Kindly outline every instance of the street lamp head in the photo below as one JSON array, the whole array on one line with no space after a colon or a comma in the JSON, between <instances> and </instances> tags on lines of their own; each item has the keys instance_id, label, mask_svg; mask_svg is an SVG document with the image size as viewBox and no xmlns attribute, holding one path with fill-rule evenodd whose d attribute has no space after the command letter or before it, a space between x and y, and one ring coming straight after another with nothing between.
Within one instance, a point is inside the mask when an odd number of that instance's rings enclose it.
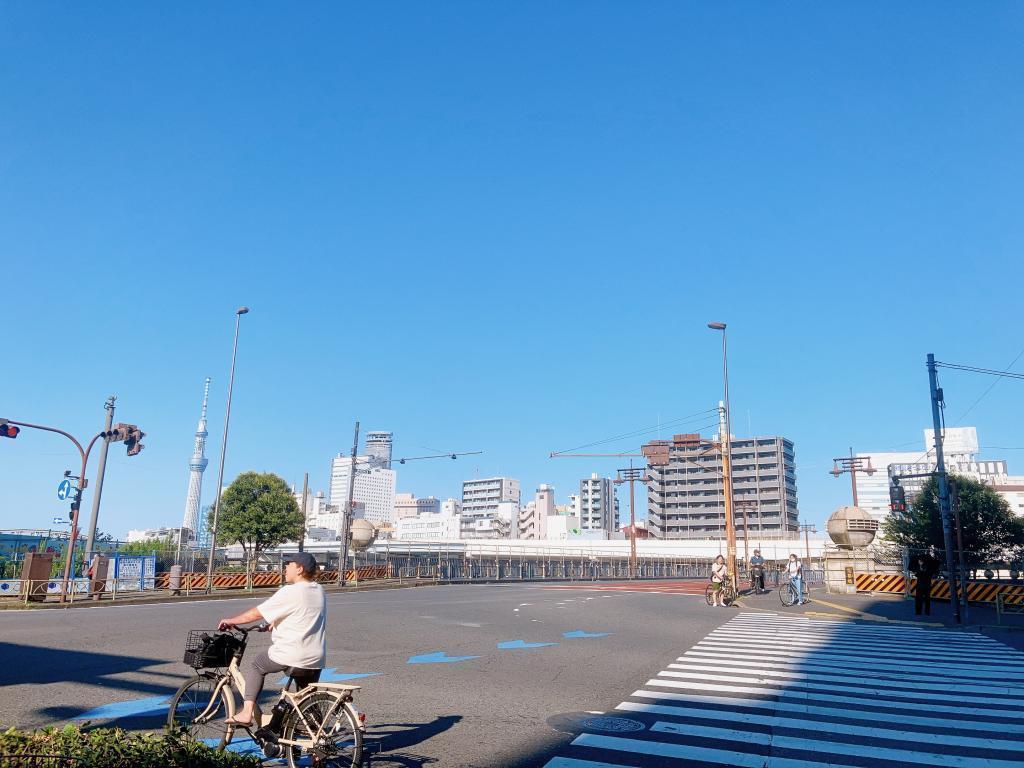
<instances>
[{"instance_id":1,"label":"street lamp head","mask_svg":"<svg viewBox=\"0 0 1024 768\"><path fill-rule=\"evenodd\" d=\"M726 328L726 324L719 322L709 322L706 326L710 329L716 330L720 330L724 331Z\"/></svg>"},{"instance_id":2,"label":"street lamp head","mask_svg":"<svg viewBox=\"0 0 1024 768\"><path fill-rule=\"evenodd\" d=\"M244 306L241 306L236 312L237 315L241 315L246 314L250 311L248 307Z\"/></svg>"}]
</instances>

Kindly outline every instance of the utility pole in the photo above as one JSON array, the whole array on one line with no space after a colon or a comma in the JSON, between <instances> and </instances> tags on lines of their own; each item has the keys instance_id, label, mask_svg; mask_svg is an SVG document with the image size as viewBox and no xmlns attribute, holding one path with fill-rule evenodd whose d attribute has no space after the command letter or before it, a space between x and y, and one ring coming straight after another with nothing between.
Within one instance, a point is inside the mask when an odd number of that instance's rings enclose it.
<instances>
[{"instance_id":1,"label":"utility pole","mask_svg":"<svg viewBox=\"0 0 1024 768\"><path fill-rule=\"evenodd\" d=\"M358 443L360 424L357 420L355 425L348 484L347 503L343 515L340 535L338 584L344 586L346 579L348 552L348 543L352 514Z\"/></svg>"},{"instance_id":2,"label":"utility pole","mask_svg":"<svg viewBox=\"0 0 1024 768\"><path fill-rule=\"evenodd\" d=\"M618 478L614 481L617 485L628 481L630 489L630 544L629 579L635 579L637 567L636 534L635 502L634 487L636 481L645 482L644 469L634 467L631 459L629 468L618 470Z\"/></svg>"},{"instance_id":3,"label":"utility pole","mask_svg":"<svg viewBox=\"0 0 1024 768\"><path fill-rule=\"evenodd\" d=\"M938 387L936 364L934 354L928 352L927 359L934 438L936 454L936 471L939 500L939 508L942 525L947 570L951 601L957 623L962 622L956 579L954 577L953 538L949 492L945 468L943 448L943 438L941 429L940 404L944 405L942 389Z\"/></svg>"},{"instance_id":4,"label":"utility pole","mask_svg":"<svg viewBox=\"0 0 1024 768\"><path fill-rule=\"evenodd\" d=\"M800 524L799 528L801 532L803 532L805 536L805 557L809 564L811 558L809 544L809 532L816 532L816 526L813 524Z\"/></svg>"},{"instance_id":5,"label":"utility pole","mask_svg":"<svg viewBox=\"0 0 1024 768\"><path fill-rule=\"evenodd\" d=\"M110 443L104 440L100 450L99 462L97 470L96 485L86 543L85 554L86 562L93 554L98 517L104 479L106 459ZM103 432L110 432L113 424L116 396L110 395L104 406L107 413Z\"/></svg>"},{"instance_id":6,"label":"utility pole","mask_svg":"<svg viewBox=\"0 0 1024 768\"><path fill-rule=\"evenodd\" d=\"M858 507L858 498L856 480L857 473L872 475L877 471L872 467L870 457L855 457L852 447L849 447L850 455L833 459L834 466L830 473L837 478L846 473L850 473L853 506Z\"/></svg>"},{"instance_id":7,"label":"utility pole","mask_svg":"<svg viewBox=\"0 0 1024 768\"><path fill-rule=\"evenodd\" d=\"M963 616L964 621L969 623L968 593L968 579L965 561L965 555L960 515L960 508L957 482L955 478L949 480L950 499L955 525L958 551L959 551L960 584L962 588L961 592Z\"/></svg>"},{"instance_id":8,"label":"utility pole","mask_svg":"<svg viewBox=\"0 0 1024 768\"><path fill-rule=\"evenodd\" d=\"M727 545L727 567L734 584L738 590L738 575L736 569L736 535L733 504L733 495L731 469L731 438L727 405L720 402L720 442L726 537Z\"/></svg>"},{"instance_id":9,"label":"utility pole","mask_svg":"<svg viewBox=\"0 0 1024 768\"><path fill-rule=\"evenodd\" d=\"M304 479L302 497L302 505L303 529L298 542L298 552L304 552L304 540L306 531L307 519L307 507L308 485L308 471L304 475Z\"/></svg>"}]
</instances>

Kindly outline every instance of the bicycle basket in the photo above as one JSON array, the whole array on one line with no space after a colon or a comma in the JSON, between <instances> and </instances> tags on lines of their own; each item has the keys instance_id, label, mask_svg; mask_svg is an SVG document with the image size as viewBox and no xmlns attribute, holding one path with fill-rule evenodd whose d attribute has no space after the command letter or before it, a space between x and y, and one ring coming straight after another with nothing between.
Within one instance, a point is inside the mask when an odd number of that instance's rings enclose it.
<instances>
[{"instance_id":1,"label":"bicycle basket","mask_svg":"<svg viewBox=\"0 0 1024 768\"><path fill-rule=\"evenodd\" d=\"M213 630L191 630L187 638L183 661L194 669L224 667L229 665L236 651L243 646L243 642L233 635Z\"/></svg>"}]
</instances>

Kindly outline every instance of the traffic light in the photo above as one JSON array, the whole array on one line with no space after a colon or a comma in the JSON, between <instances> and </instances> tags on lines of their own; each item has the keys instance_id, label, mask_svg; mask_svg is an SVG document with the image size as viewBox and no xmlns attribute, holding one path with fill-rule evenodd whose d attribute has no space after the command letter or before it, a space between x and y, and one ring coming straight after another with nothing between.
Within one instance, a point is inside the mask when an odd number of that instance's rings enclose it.
<instances>
[{"instance_id":1,"label":"traffic light","mask_svg":"<svg viewBox=\"0 0 1024 768\"><path fill-rule=\"evenodd\" d=\"M12 424L11 425L7 419L0 419L0 437L15 439L20 432L20 428Z\"/></svg>"},{"instance_id":2,"label":"traffic light","mask_svg":"<svg viewBox=\"0 0 1024 768\"><path fill-rule=\"evenodd\" d=\"M133 456L139 454L144 447L141 441L145 434L136 425L129 425L128 438L124 441L127 448L127 456Z\"/></svg>"},{"instance_id":3,"label":"traffic light","mask_svg":"<svg viewBox=\"0 0 1024 768\"><path fill-rule=\"evenodd\" d=\"M132 456L137 455L145 446L140 442L145 435L136 425L122 423L118 423L109 431L100 434L108 442L123 442L127 447L127 455Z\"/></svg>"},{"instance_id":4,"label":"traffic light","mask_svg":"<svg viewBox=\"0 0 1024 768\"><path fill-rule=\"evenodd\" d=\"M905 512L907 508L906 504L905 489L899 483L899 479L894 479L890 487L890 507L891 511L901 513Z\"/></svg>"}]
</instances>

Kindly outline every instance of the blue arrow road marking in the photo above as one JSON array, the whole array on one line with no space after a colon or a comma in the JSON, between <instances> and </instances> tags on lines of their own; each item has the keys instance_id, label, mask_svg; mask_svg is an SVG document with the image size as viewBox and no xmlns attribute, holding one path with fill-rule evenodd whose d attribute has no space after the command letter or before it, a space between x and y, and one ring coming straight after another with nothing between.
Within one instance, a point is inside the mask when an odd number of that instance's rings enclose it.
<instances>
[{"instance_id":1,"label":"blue arrow road marking","mask_svg":"<svg viewBox=\"0 0 1024 768\"><path fill-rule=\"evenodd\" d=\"M320 678L320 682L340 682L360 678L380 675L381 673L338 673L335 668L323 669ZM288 676L283 676L277 681L279 685L284 685L288 681Z\"/></svg>"},{"instance_id":2,"label":"blue arrow road marking","mask_svg":"<svg viewBox=\"0 0 1024 768\"><path fill-rule=\"evenodd\" d=\"M497 643L497 648L502 650L517 649L530 649L556 645L559 643L547 642L540 642L528 643L521 639L519 640L514 640L501 642Z\"/></svg>"},{"instance_id":3,"label":"blue arrow road marking","mask_svg":"<svg viewBox=\"0 0 1024 768\"><path fill-rule=\"evenodd\" d=\"M479 656L447 656L446 652L441 651L432 653L408 657L407 663L412 664L443 663L448 663L459 662L479 658Z\"/></svg>"},{"instance_id":4,"label":"blue arrow road marking","mask_svg":"<svg viewBox=\"0 0 1024 768\"><path fill-rule=\"evenodd\" d=\"M563 637L571 639L580 638L597 638L611 635L613 633L606 632L590 633L580 630L577 630L563 633Z\"/></svg>"},{"instance_id":5,"label":"blue arrow road marking","mask_svg":"<svg viewBox=\"0 0 1024 768\"><path fill-rule=\"evenodd\" d=\"M166 713L171 697L163 696L157 696L112 703L100 706L77 715L72 718L76 720L87 719L118 719L122 718L147 716Z\"/></svg>"}]
</instances>

